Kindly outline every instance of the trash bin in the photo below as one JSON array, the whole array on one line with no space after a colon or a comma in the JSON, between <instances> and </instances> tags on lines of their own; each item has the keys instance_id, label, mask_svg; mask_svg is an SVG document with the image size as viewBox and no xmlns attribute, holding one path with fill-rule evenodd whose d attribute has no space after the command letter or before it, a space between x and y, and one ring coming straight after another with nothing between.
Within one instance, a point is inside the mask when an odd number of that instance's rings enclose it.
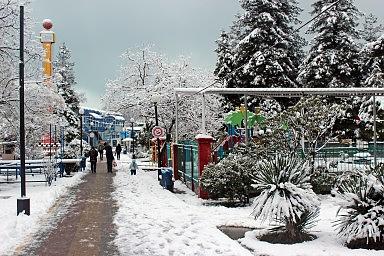
<instances>
[{"instance_id":1,"label":"trash bin","mask_svg":"<svg viewBox=\"0 0 384 256\"><path fill-rule=\"evenodd\" d=\"M173 181L173 172L172 168L165 168L161 170L161 184L163 187L164 188L170 191L173 191L174 184Z\"/></svg>"},{"instance_id":2,"label":"trash bin","mask_svg":"<svg viewBox=\"0 0 384 256\"><path fill-rule=\"evenodd\" d=\"M82 158L80 165L81 169L84 170L85 170L86 164L86 157L82 157L81 160Z\"/></svg>"}]
</instances>

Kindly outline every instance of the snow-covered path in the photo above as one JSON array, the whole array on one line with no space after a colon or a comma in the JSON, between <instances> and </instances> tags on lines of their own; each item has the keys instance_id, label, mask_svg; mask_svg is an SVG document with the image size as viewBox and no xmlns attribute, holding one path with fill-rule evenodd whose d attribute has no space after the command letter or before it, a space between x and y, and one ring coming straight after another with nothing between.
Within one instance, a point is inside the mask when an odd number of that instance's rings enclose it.
<instances>
[{"instance_id":1,"label":"snow-covered path","mask_svg":"<svg viewBox=\"0 0 384 256\"><path fill-rule=\"evenodd\" d=\"M58 178L49 188L44 182L34 183L26 183L27 189L27 195L31 201L31 212L30 216L21 214L16 216L16 203L20 193L20 184L0 184L0 256L13 255L18 245L31 241L36 238L31 235L52 225L51 221L54 221L56 216L51 216L52 212L52 206L65 194L75 186L84 181L82 179L86 172L76 172L72 177ZM34 180L43 180L45 175L35 175L35 177L27 176L27 181ZM69 200L66 204L70 204ZM61 214L65 214L63 211Z\"/></svg>"},{"instance_id":2,"label":"snow-covered path","mask_svg":"<svg viewBox=\"0 0 384 256\"><path fill-rule=\"evenodd\" d=\"M128 172L128 160L124 163L119 162L119 171L113 180L116 188L114 196L119 205L119 209L114 221L118 228L116 242L122 255L140 255L144 256L169 255L252 255L249 251L244 248L237 242L232 240L216 228L217 225L228 224L231 218L251 220L248 214L241 213L236 208L230 209L223 207L203 207L208 209L202 211L202 207L185 202L159 185L154 175L140 171L136 176L131 176Z\"/></svg>"}]
</instances>

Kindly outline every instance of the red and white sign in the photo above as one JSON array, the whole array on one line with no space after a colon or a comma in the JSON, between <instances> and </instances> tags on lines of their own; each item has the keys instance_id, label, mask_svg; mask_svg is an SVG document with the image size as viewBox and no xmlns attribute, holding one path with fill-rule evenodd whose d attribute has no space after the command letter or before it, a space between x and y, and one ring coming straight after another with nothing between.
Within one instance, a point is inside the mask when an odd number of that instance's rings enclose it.
<instances>
[{"instance_id":1,"label":"red and white sign","mask_svg":"<svg viewBox=\"0 0 384 256\"><path fill-rule=\"evenodd\" d=\"M165 129L159 126L155 126L152 130L152 134L154 138L158 138L166 136L165 135Z\"/></svg>"}]
</instances>

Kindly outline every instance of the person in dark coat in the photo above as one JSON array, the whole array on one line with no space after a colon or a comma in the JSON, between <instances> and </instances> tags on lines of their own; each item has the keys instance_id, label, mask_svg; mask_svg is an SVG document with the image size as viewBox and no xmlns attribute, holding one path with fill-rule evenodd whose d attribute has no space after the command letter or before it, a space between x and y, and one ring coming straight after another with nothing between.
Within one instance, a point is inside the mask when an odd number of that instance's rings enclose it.
<instances>
[{"instance_id":1,"label":"person in dark coat","mask_svg":"<svg viewBox=\"0 0 384 256\"><path fill-rule=\"evenodd\" d=\"M100 158L100 160L103 160L103 154L104 146L101 142L98 146L98 150Z\"/></svg>"},{"instance_id":2,"label":"person in dark coat","mask_svg":"<svg viewBox=\"0 0 384 256\"><path fill-rule=\"evenodd\" d=\"M89 150L89 154L91 165L91 171L92 173L96 173L96 166L98 153L95 148L96 147L92 147L90 151Z\"/></svg>"},{"instance_id":3,"label":"person in dark coat","mask_svg":"<svg viewBox=\"0 0 384 256\"><path fill-rule=\"evenodd\" d=\"M114 158L113 153L112 147L106 143L104 144L105 148L104 146L107 162L107 169L108 171L106 172L110 173L108 172L112 173L112 166Z\"/></svg>"},{"instance_id":4,"label":"person in dark coat","mask_svg":"<svg viewBox=\"0 0 384 256\"><path fill-rule=\"evenodd\" d=\"M119 143L116 147L115 151L116 151L117 160L120 160L120 156L122 149L121 145Z\"/></svg>"}]
</instances>

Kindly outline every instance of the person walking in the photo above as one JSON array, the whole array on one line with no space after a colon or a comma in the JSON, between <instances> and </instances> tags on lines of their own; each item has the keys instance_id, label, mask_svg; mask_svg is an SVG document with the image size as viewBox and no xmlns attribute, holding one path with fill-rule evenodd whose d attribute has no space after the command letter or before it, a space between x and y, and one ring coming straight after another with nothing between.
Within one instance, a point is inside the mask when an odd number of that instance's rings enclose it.
<instances>
[{"instance_id":1,"label":"person walking","mask_svg":"<svg viewBox=\"0 0 384 256\"><path fill-rule=\"evenodd\" d=\"M116 147L115 151L116 151L117 160L120 160L120 156L122 149L121 145L119 143Z\"/></svg>"},{"instance_id":2,"label":"person walking","mask_svg":"<svg viewBox=\"0 0 384 256\"><path fill-rule=\"evenodd\" d=\"M104 146L107 162L107 171L108 173L112 173L112 166L114 159L112 147L105 142Z\"/></svg>"},{"instance_id":3,"label":"person walking","mask_svg":"<svg viewBox=\"0 0 384 256\"><path fill-rule=\"evenodd\" d=\"M95 148L96 147L92 147L89 153L90 160L91 164L91 171L92 173L96 173L96 166L98 153Z\"/></svg>"},{"instance_id":4,"label":"person walking","mask_svg":"<svg viewBox=\"0 0 384 256\"><path fill-rule=\"evenodd\" d=\"M131 175L136 175L136 171L138 168L138 166L135 159L135 155L132 156L132 161L129 167L131 172Z\"/></svg>"},{"instance_id":5,"label":"person walking","mask_svg":"<svg viewBox=\"0 0 384 256\"><path fill-rule=\"evenodd\" d=\"M98 150L100 157L101 162L103 160L103 156L104 146L102 143L99 143L98 148Z\"/></svg>"}]
</instances>

